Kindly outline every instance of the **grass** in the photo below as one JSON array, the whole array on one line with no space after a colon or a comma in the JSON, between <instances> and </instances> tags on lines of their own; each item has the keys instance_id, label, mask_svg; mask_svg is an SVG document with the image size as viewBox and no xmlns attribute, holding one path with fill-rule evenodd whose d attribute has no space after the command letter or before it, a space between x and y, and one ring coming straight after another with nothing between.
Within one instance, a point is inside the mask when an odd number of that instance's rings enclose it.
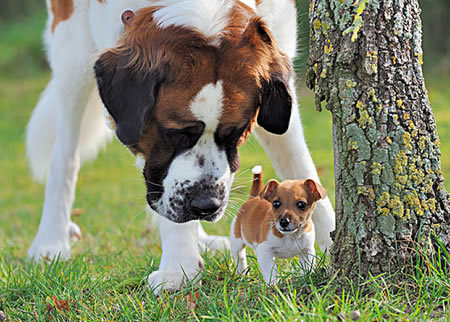
<instances>
[{"instance_id":1,"label":"grass","mask_svg":"<svg viewBox=\"0 0 450 322\"><path fill-rule=\"evenodd\" d=\"M335 319L342 313L349 319L353 311L359 311L361 320L407 320L450 319L450 274L448 268L441 264L445 260L450 261L448 250L442 249L438 258L427 257L426 250L417 249L418 263L412 273L374 276L358 283L339 283L326 272L326 263L322 260L314 271L304 276L298 276L299 265L296 259L279 261L282 282L276 287L271 288L262 284L253 253L249 251L250 275L242 277L235 274L229 254L205 254L205 271L201 273L202 285L191 285L180 292L155 297L145 288L145 281L150 272L157 269L161 253L157 231L151 224L145 213L144 182L134 165L133 157L115 140L101 153L96 161L86 164L80 173L75 207L81 209L81 216L73 218L82 228L84 239L73 246L73 258L67 262L54 261L50 264L36 264L26 260L26 252L38 228L44 193L43 186L31 181L24 151L24 129L33 107L49 79L49 72L41 70L42 52L36 45L44 22L41 17L33 17L24 27L29 35L20 41L20 24L12 24L0 37L0 54L0 68L0 144L3 152L0 157L1 180L0 189L0 309L8 320L181 320L185 319L200 320L318 320ZM319 113L314 110L312 94L301 86L299 93L302 115L307 139L323 183L334 201L334 179L330 112ZM450 152L450 116L448 110L450 79L433 76L427 84L441 139L443 175L450 174L450 162L446 157ZM251 167L256 164L263 164L265 180L275 176L269 160L255 140L251 139L241 150L242 165L235 184L244 188L238 189L232 197L234 206L238 206L247 195ZM230 209L226 217L216 224L206 224L207 232L226 235L235 211ZM30 49L29 56L21 54Z\"/></svg>"}]
</instances>

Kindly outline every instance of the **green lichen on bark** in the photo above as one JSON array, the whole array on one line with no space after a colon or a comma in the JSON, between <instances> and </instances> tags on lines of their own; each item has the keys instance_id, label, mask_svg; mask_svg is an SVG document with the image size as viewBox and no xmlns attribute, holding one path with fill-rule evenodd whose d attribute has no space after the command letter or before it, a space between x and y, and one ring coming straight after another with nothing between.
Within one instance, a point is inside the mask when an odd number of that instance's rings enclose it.
<instances>
[{"instance_id":1,"label":"green lichen on bark","mask_svg":"<svg viewBox=\"0 0 450 322\"><path fill-rule=\"evenodd\" d=\"M326 108L332 112L335 156L337 229L334 234L335 244L332 250L332 269L342 268L349 277L359 271L368 273L369 267L372 274L388 271L391 266L409 258L411 242L421 242L417 237L420 228L422 238L433 230L445 246L450 247L450 218L448 204L448 195L444 188L440 165L439 139L436 130L436 125L426 93L421 67L422 62L420 10L417 1L385 0L376 1L368 0L318 0L310 2L310 54L308 59L307 84L315 92L317 109L321 110L321 102L326 100ZM353 258L360 258L361 267L355 270Z\"/></svg>"}]
</instances>

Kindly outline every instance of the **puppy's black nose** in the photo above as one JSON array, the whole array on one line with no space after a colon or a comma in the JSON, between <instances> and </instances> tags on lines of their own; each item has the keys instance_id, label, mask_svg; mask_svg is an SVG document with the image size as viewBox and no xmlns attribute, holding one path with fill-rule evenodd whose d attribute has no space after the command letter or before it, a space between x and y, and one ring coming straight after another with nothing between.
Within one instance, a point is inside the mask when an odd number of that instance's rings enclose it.
<instances>
[{"instance_id":1,"label":"puppy's black nose","mask_svg":"<svg viewBox=\"0 0 450 322\"><path fill-rule=\"evenodd\" d=\"M211 198L197 197L192 200L190 206L191 210L196 214L202 216L214 214L220 207L221 205L220 201L216 198Z\"/></svg>"},{"instance_id":2,"label":"puppy's black nose","mask_svg":"<svg viewBox=\"0 0 450 322\"><path fill-rule=\"evenodd\" d=\"M287 218L281 218L279 222L280 226L283 228L287 228L289 225L290 224L290 220Z\"/></svg>"}]
</instances>

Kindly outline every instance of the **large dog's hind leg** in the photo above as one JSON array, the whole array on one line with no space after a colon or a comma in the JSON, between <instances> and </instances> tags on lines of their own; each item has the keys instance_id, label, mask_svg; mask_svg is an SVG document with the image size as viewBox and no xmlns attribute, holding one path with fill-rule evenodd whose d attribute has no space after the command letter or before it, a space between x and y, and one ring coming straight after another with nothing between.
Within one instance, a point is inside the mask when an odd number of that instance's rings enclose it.
<instances>
[{"instance_id":1,"label":"large dog's hind leg","mask_svg":"<svg viewBox=\"0 0 450 322\"><path fill-rule=\"evenodd\" d=\"M203 253L209 251L222 251L230 249L230 242L229 238L225 236L209 235L206 233L200 222L198 224L198 240L199 246L202 252Z\"/></svg>"},{"instance_id":2,"label":"large dog's hind leg","mask_svg":"<svg viewBox=\"0 0 450 322\"><path fill-rule=\"evenodd\" d=\"M195 221L179 224L173 222L161 216L159 217L160 229L160 234L162 249L162 255L159 270L151 273L148 279L149 285L155 294L159 294L163 290L173 291L179 289L189 281L196 280L203 265L203 260L200 254L198 244L198 230L199 223Z\"/></svg>"},{"instance_id":3,"label":"large dog's hind leg","mask_svg":"<svg viewBox=\"0 0 450 322\"><path fill-rule=\"evenodd\" d=\"M79 227L71 221L70 217L72 205L75 195L75 189L80 163L79 144L80 128L88 98L94 86L93 73L91 72L90 55L95 51L93 42L89 35L86 13L76 11L74 15L68 20L60 23L52 34L47 30L49 60L52 70L52 79L34 112L27 129L27 145L28 155L33 168L42 174L48 171L43 212L38 232L28 252L29 257L36 259L43 258L53 258L59 255L63 259L70 258L70 235L79 237L80 233ZM44 152L52 154L46 160L44 156L38 157L41 145ZM35 162L42 162L38 166Z\"/></svg>"},{"instance_id":4,"label":"large dog's hind leg","mask_svg":"<svg viewBox=\"0 0 450 322\"><path fill-rule=\"evenodd\" d=\"M295 92L295 87L292 82L290 87L293 94L294 92L292 112L289 129L284 135L274 135L269 133L259 126L255 130L257 137L262 144L272 163L278 175L284 179L304 179L311 178L319 182L319 178L314 164L306 143L300 119ZM335 214L328 196L326 199L318 201L312 218L315 226L316 234L316 239L320 247L323 251L331 246L332 242L330 234L335 228Z\"/></svg>"}]
</instances>

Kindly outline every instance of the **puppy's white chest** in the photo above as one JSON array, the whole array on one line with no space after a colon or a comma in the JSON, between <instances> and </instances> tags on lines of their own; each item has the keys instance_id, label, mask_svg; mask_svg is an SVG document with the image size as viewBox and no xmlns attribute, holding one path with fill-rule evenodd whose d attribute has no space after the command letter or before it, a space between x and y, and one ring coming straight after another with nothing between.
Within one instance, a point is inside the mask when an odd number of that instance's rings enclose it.
<instances>
[{"instance_id":1,"label":"puppy's white chest","mask_svg":"<svg viewBox=\"0 0 450 322\"><path fill-rule=\"evenodd\" d=\"M285 236L282 238L280 238L273 236L273 240L271 240L272 248L274 257L281 258L290 258L295 256L301 253L303 248L302 242L301 238L296 238L289 236Z\"/></svg>"}]
</instances>

